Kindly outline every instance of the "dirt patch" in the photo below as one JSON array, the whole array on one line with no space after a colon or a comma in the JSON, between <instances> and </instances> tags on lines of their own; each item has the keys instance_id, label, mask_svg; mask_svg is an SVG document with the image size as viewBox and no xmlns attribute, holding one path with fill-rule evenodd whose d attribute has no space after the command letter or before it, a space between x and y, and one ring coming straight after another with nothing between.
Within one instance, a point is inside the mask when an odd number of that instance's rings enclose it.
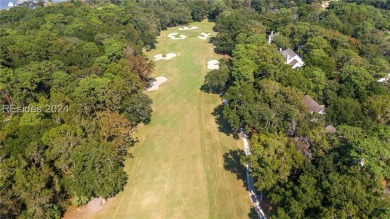
<instances>
[{"instance_id":1,"label":"dirt patch","mask_svg":"<svg viewBox=\"0 0 390 219\"><path fill-rule=\"evenodd\" d=\"M107 202L111 201L110 200L110 199L107 200L103 198L99 197L100 198L93 198L89 201L87 205L81 207L73 206L69 207L65 213L63 219L75 219L88 218L92 215L100 211L101 211L107 207Z\"/></svg>"}]
</instances>

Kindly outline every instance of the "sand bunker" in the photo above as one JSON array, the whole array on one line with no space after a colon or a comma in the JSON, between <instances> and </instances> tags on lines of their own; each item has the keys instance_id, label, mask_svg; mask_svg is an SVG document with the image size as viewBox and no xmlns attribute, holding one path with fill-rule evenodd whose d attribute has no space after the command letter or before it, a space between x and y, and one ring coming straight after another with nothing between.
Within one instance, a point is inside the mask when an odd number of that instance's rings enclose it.
<instances>
[{"instance_id":1,"label":"sand bunker","mask_svg":"<svg viewBox=\"0 0 390 219\"><path fill-rule=\"evenodd\" d=\"M219 69L219 61L217 60L211 60L207 62L207 68L211 70L215 69Z\"/></svg>"},{"instance_id":2,"label":"sand bunker","mask_svg":"<svg viewBox=\"0 0 390 219\"><path fill-rule=\"evenodd\" d=\"M180 30L189 30L198 29L198 27L194 26L190 27L184 27L178 29Z\"/></svg>"},{"instance_id":3,"label":"sand bunker","mask_svg":"<svg viewBox=\"0 0 390 219\"><path fill-rule=\"evenodd\" d=\"M162 54L158 54L154 56L154 60L156 61L161 60L168 60L173 59L171 58L178 56L174 53L167 53L164 57Z\"/></svg>"},{"instance_id":4,"label":"sand bunker","mask_svg":"<svg viewBox=\"0 0 390 219\"><path fill-rule=\"evenodd\" d=\"M154 79L156 80L150 83L151 85L150 87L145 90L148 91L153 91L158 90L160 85L168 80L166 77L161 76L157 77Z\"/></svg>"},{"instance_id":5,"label":"sand bunker","mask_svg":"<svg viewBox=\"0 0 390 219\"><path fill-rule=\"evenodd\" d=\"M203 33L202 31L201 36L198 37L203 40L209 39L208 38L212 35L209 33Z\"/></svg>"},{"instance_id":6,"label":"sand bunker","mask_svg":"<svg viewBox=\"0 0 390 219\"><path fill-rule=\"evenodd\" d=\"M174 40L186 39L185 38L187 37L185 35L181 35L177 36L179 34L177 33L172 33L167 35L169 36L168 37Z\"/></svg>"}]
</instances>

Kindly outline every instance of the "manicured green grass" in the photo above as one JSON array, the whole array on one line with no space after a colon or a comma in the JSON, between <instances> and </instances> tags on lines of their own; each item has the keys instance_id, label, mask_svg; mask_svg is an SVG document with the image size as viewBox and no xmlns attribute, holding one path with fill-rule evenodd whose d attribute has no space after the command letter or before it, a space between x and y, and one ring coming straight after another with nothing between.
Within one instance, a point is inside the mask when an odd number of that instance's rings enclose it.
<instances>
[{"instance_id":1,"label":"manicured green grass","mask_svg":"<svg viewBox=\"0 0 390 219\"><path fill-rule=\"evenodd\" d=\"M175 28L162 32L158 40L157 49L147 53L152 58L154 54L174 52L179 55L171 60L157 61L154 76L166 76L169 80L161 85L159 90L148 93L153 100L153 115L151 124L139 127L137 135L140 141L133 150L134 158L126 160L126 170L129 175L129 181L124 190L116 197L108 202L107 207L95 217L100 218L247 218L251 204L243 182L234 174L224 169L224 153L243 147L242 142L221 132L212 113L221 102L218 95L204 93L200 89L207 71L206 62L212 59L217 59L221 57L213 52L213 45L204 40L198 38L201 32L212 32L213 23L205 22L192 23L200 29L181 31ZM185 40L171 40L166 35L173 32L188 35Z\"/></svg>"}]
</instances>

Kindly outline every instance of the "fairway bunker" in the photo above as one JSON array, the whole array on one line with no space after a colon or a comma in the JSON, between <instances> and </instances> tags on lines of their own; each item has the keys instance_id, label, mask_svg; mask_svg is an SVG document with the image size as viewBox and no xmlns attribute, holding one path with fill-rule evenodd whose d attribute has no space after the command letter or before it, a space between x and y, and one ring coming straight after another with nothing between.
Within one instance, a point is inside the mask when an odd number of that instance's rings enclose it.
<instances>
[{"instance_id":1,"label":"fairway bunker","mask_svg":"<svg viewBox=\"0 0 390 219\"><path fill-rule=\"evenodd\" d=\"M211 60L207 62L207 68L211 70L215 69L219 69L219 61L217 60Z\"/></svg>"},{"instance_id":2,"label":"fairway bunker","mask_svg":"<svg viewBox=\"0 0 390 219\"><path fill-rule=\"evenodd\" d=\"M161 54L159 54L155 55L153 60L157 61L160 60L169 60L177 56L175 53L168 53L164 56Z\"/></svg>"},{"instance_id":3,"label":"fairway bunker","mask_svg":"<svg viewBox=\"0 0 390 219\"><path fill-rule=\"evenodd\" d=\"M199 28L195 26L189 27L185 27L187 26L180 28L178 29L181 30L190 30L197 29Z\"/></svg>"},{"instance_id":4,"label":"fairway bunker","mask_svg":"<svg viewBox=\"0 0 390 219\"><path fill-rule=\"evenodd\" d=\"M167 81L168 79L165 77L163 76L159 76L155 78L155 81L150 82L151 86L146 89L146 91L154 91L159 89L160 85Z\"/></svg>"},{"instance_id":5,"label":"fairway bunker","mask_svg":"<svg viewBox=\"0 0 390 219\"><path fill-rule=\"evenodd\" d=\"M201 36L199 36L199 39L205 40L209 38L211 34L209 33L203 33L202 31Z\"/></svg>"},{"instance_id":6,"label":"fairway bunker","mask_svg":"<svg viewBox=\"0 0 390 219\"><path fill-rule=\"evenodd\" d=\"M168 37L174 40L179 40L184 39L187 37L185 35L181 35L177 36L179 34L177 33L172 33L168 34Z\"/></svg>"}]
</instances>

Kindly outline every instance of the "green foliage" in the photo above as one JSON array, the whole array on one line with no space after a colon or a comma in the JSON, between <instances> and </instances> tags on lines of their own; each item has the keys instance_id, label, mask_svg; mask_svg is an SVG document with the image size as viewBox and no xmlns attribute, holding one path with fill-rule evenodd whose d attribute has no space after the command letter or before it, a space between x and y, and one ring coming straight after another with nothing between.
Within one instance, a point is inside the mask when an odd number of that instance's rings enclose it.
<instances>
[{"instance_id":1,"label":"green foliage","mask_svg":"<svg viewBox=\"0 0 390 219\"><path fill-rule=\"evenodd\" d=\"M259 20L259 16L251 10L247 9L243 11L234 11L230 13L223 13L218 16L216 26L215 24L214 30L218 32L216 40L217 51L221 53L226 53L231 54L237 42L238 35L241 34L251 35L256 34L263 34L265 31L263 26Z\"/></svg>"},{"instance_id":2,"label":"green foliage","mask_svg":"<svg viewBox=\"0 0 390 219\"><path fill-rule=\"evenodd\" d=\"M362 123L364 119L362 110L361 106L358 101L355 100L351 98L339 98L332 100L331 104L328 106L327 111L327 118L332 122L337 125L346 124L353 126L361 126L365 124L362 124Z\"/></svg>"},{"instance_id":3,"label":"green foliage","mask_svg":"<svg viewBox=\"0 0 390 219\"><path fill-rule=\"evenodd\" d=\"M84 196L88 198L92 197L92 196L105 198L110 197L122 190L123 187L126 182L127 177L124 171L121 162L119 161L115 152L111 150L109 145L96 142L92 142L76 148L77 149L71 151L69 159L72 161L73 165L64 177L64 186L70 194L75 194L79 196Z\"/></svg>"},{"instance_id":4,"label":"green foliage","mask_svg":"<svg viewBox=\"0 0 390 219\"><path fill-rule=\"evenodd\" d=\"M354 127L344 126L340 126L339 132L343 137L343 146L347 148L347 152L348 154L345 158L346 162L348 162L353 165L359 165L364 168L364 170L375 176L379 178L383 178L387 179L390 175L390 169L388 165L390 158L390 148L388 148L388 142L384 141L372 136L367 136L362 129Z\"/></svg>"},{"instance_id":5,"label":"green foliage","mask_svg":"<svg viewBox=\"0 0 390 219\"><path fill-rule=\"evenodd\" d=\"M211 70L205 77L205 84L210 91L217 93L225 91L226 89L229 77L229 69L228 65L227 60L221 60L219 65L220 67L219 69Z\"/></svg>"},{"instance_id":6,"label":"green foliage","mask_svg":"<svg viewBox=\"0 0 390 219\"><path fill-rule=\"evenodd\" d=\"M251 168L253 175L257 180L255 184L256 187L262 190L267 190L273 187L278 183L288 182L287 181L293 168L298 168L303 162L303 155L298 152L293 144L289 142L287 137L275 135L276 134L261 134L252 136L250 143L251 147L251 154L248 159L248 163Z\"/></svg>"},{"instance_id":7,"label":"green foliage","mask_svg":"<svg viewBox=\"0 0 390 219\"><path fill-rule=\"evenodd\" d=\"M214 0L210 6L210 18L214 19L226 9L226 3L222 0L215 0L215 2Z\"/></svg>"},{"instance_id":8,"label":"green foliage","mask_svg":"<svg viewBox=\"0 0 390 219\"><path fill-rule=\"evenodd\" d=\"M305 59L306 64L312 66L316 66L322 69L328 76L332 75L333 72L335 68L335 64L334 60L329 57L324 50L320 49L313 49L308 52L307 57L309 58Z\"/></svg>"},{"instance_id":9,"label":"green foliage","mask_svg":"<svg viewBox=\"0 0 390 219\"><path fill-rule=\"evenodd\" d=\"M72 204L76 206L81 206L87 204L88 200L89 199L84 196L76 196L78 195L74 196L72 200Z\"/></svg>"},{"instance_id":10,"label":"green foliage","mask_svg":"<svg viewBox=\"0 0 390 219\"><path fill-rule=\"evenodd\" d=\"M204 19L207 15L209 7L207 3L203 1L189 1L190 4L192 3L192 5L190 5L192 19L192 20L196 21L200 21Z\"/></svg>"},{"instance_id":11,"label":"green foliage","mask_svg":"<svg viewBox=\"0 0 390 219\"><path fill-rule=\"evenodd\" d=\"M84 142L84 135L83 131L79 128L73 127L69 125L65 124L58 127L53 128L43 134L42 138L42 142L48 147L45 151L45 156L48 160L53 162L55 167L60 170L66 173L72 165L72 161L69 160L71 151L77 146L78 146Z\"/></svg>"},{"instance_id":12,"label":"green foliage","mask_svg":"<svg viewBox=\"0 0 390 219\"><path fill-rule=\"evenodd\" d=\"M257 68L256 64L251 60L245 57L237 60L233 60L234 65L232 73L232 76L237 80L235 81L239 84L245 84L249 83L250 84L254 82L254 72Z\"/></svg>"},{"instance_id":13,"label":"green foliage","mask_svg":"<svg viewBox=\"0 0 390 219\"><path fill-rule=\"evenodd\" d=\"M32 167L27 169L16 169L14 177L15 183L12 187L13 191L15 191L17 196L25 203L28 210L25 215L36 218L49 217L46 212L45 209L53 198L54 193L47 186L50 182L52 173L49 167L45 166L39 168Z\"/></svg>"},{"instance_id":14,"label":"green foliage","mask_svg":"<svg viewBox=\"0 0 390 219\"><path fill-rule=\"evenodd\" d=\"M264 80L256 85L260 88L257 90L252 86L248 84L230 87L226 93L225 98L229 104L224 109L224 115L234 129L238 129L242 126L246 131L271 132L287 132L289 128L288 124L303 118L303 114L301 113L304 109L301 97L302 93L298 90L293 88L285 88L276 82L268 80Z\"/></svg>"},{"instance_id":15,"label":"green foliage","mask_svg":"<svg viewBox=\"0 0 390 219\"><path fill-rule=\"evenodd\" d=\"M18 107L42 107L42 112L6 112L1 114L0 137L0 218L60 218L67 206L69 197L73 197L76 205L85 205L92 196L111 197L121 191L128 178L123 169L123 163L128 154L127 149L135 143L132 135L138 124L150 122L152 101L142 91L154 67L153 63L144 56L143 49L153 48L160 30L175 25L187 23L190 19L189 3L165 2L155 4L144 3L127 3L120 6L101 4L100 9L80 2L57 3L49 7L38 7L32 11L22 6L0 11L0 89L1 103ZM47 107L53 105L65 111L46 111ZM201 16L205 16L207 6L199 5Z\"/></svg>"},{"instance_id":16,"label":"green foliage","mask_svg":"<svg viewBox=\"0 0 390 219\"><path fill-rule=\"evenodd\" d=\"M327 10L323 10L316 1L297 1L290 3L279 1L268 1L256 0L251 2L252 7L259 12L259 18L252 18L262 23L262 30L276 33L270 45L264 45L264 32L254 33L248 30L242 22L252 19L250 12L245 15L239 10L230 10L219 15L215 29L219 32L216 44L218 51L232 55L228 81L224 98L227 104L224 106L223 115L234 131L243 130L249 135L251 154L243 161L248 164L255 179L255 186L269 198L274 207L269 214L273 218L388 218L390 210L389 197L383 193L389 178L389 97L389 83L377 83L378 78L388 75L390 43L385 31L389 26L389 11L384 1L361 1L357 4L344 1L332 2ZM278 48L290 48L303 58L305 65L292 71L291 66L285 65L285 59L278 53ZM304 94L308 94L320 104L324 103L326 115L309 114L303 100ZM330 124L336 126L336 132L327 133L324 127ZM364 4L371 4L376 8Z\"/></svg>"},{"instance_id":17,"label":"green foliage","mask_svg":"<svg viewBox=\"0 0 390 219\"><path fill-rule=\"evenodd\" d=\"M92 75L88 77L84 79L83 79L79 82L79 86L76 87L73 93L74 98L82 104L87 105L91 107L96 107L100 109L104 108L104 101L106 98L106 91L110 82L111 81L107 78L102 78L96 76L96 75Z\"/></svg>"},{"instance_id":18,"label":"green foliage","mask_svg":"<svg viewBox=\"0 0 390 219\"><path fill-rule=\"evenodd\" d=\"M374 120L383 125L389 124L390 120L390 96L388 95L375 95L370 97L363 103L365 114L370 117Z\"/></svg>"},{"instance_id":19,"label":"green foliage","mask_svg":"<svg viewBox=\"0 0 390 219\"><path fill-rule=\"evenodd\" d=\"M113 61L118 60L123 56L122 51L124 47L125 46L121 43L115 40L111 39L108 39L103 41L105 55L107 56L110 61Z\"/></svg>"},{"instance_id":20,"label":"green foliage","mask_svg":"<svg viewBox=\"0 0 390 219\"><path fill-rule=\"evenodd\" d=\"M144 57L143 50L153 49L160 30L208 17L216 20L216 52L232 55L231 61L221 61L221 68L210 72L204 81L215 92L224 92L227 103L222 114L235 131L243 128L251 138L251 155L246 159L256 180L256 186L267 194L275 207L271 213L273 218L389 218L389 198L383 194L384 187L380 184L390 178L389 125L390 119L389 86L385 83L378 83L377 79L388 74L390 49L389 34L389 5L384 1L368 0L332 2L327 10L322 10L318 1L269 1L263 0L241 1L171 1L115 1L110 5L100 1L92 1L89 5L78 2L59 3L49 7L38 6L32 11L23 6L0 11L0 89L1 103L16 106L42 106L46 104L61 104L69 107L67 112L48 113L9 112L1 114L0 135L0 218L59 218L66 207L66 200L71 196L77 205L83 205L93 196L111 197L121 191L128 178L122 167L128 148L134 144L132 134L139 123L150 123L152 100L141 92L153 69L153 64ZM305 66L294 71L287 64L277 48L290 48L304 58ZM326 115L309 114L302 100L306 93L326 106ZM325 133L324 126L332 123L337 129L336 134ZM271 31L278 32L270 45L265 42ZM23 5L30 6L36 4L30 2Z\"/></svg>"},{"instance_id":21,"label":"green foliage","mask_svg":"<svg viewBox=\"0 0 390 219\"><path fill-rule=\"evenodd\" d=\"M379 10L371 6L363 5L351 4L339 3L335 3L330 5L330 9L328 13L333 13L338 16L339 19L343 21L343 25L340 30L349 35L353 35L357 36L360 34L355 34L359 32L358 29L362 27L365 21L366 23L366 27L371 25L379 29L384 29L388 28L389 24L390 24L388 20ZM360 35L365 33L366 32L361 32Z\"/></svg>"},{"instance_id":22,"label":"green foliage","mask_svg":"<svg viewBox=\"0 0 390 219\"><path fill-rule=\"evenodd\" d=\"M140 123L148 124L150 122L151 118L152 109L151 108L152 101L149 97L144 94L138 94L136 95L132 95L129 99L125 99L122 105L120 110L127 119L135 126Z\"/></svg>"}]
</instances>

